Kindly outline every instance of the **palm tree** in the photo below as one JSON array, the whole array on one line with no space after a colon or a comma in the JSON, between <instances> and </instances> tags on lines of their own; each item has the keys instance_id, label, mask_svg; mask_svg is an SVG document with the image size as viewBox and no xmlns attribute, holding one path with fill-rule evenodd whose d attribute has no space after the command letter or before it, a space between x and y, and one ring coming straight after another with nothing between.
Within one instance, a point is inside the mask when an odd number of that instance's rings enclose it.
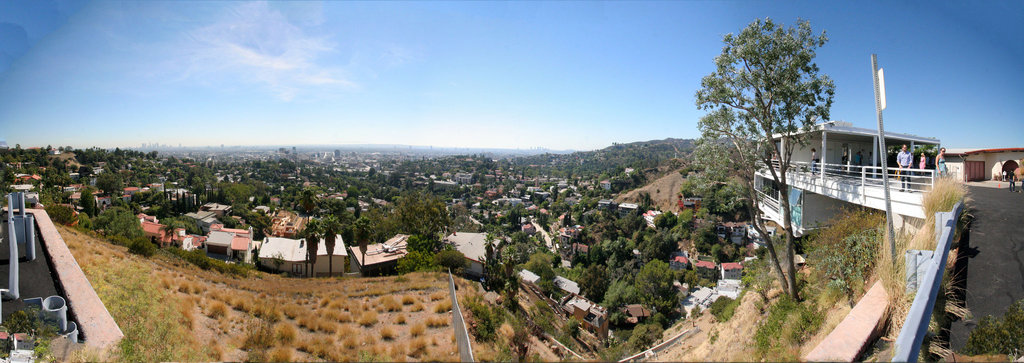
<instances>
[{"instance_id":1,"label":"palm tree","mask_svg":"<svg viewBox=\"0 0 1024 363\"><path fill-rule=\"evenodd\" d=\"M333 215L328 215L321 220L320 221L320 226L325 243L326 251L329 257L329 276L333 277L333 256L335 252L336 242L337 235L342 231L342 227L337 217Z\"/></svg>"},{"instance_id":2,"label":"palm tree","mask_svg":"<svg viewBox=\"0 0 1024 363\"><path fill-rule=\"evenodd\" d=\"M173 243L175 235L175 230L182 227L182 223L176 220L172 220L170 221L166 221L165 220L166 224L162 226L161 230L164 234L168 236L169 240ZM160 247L165 247L162 238L160 242Z\"/></svg>"},{"instance_id":3,"label":"palm tree","mask_svg":"<svg viewBox=\"0 0 1024 363\"><path fill-rule=\"evenodd\" d=\"M318 201L316 193L314 189L310 188L307 188L302 191L299 202L302 207L308 215L317 207Z\"/></svg>"},{"instance_id":4,"label":"palm tree","mask_svg":"<svg viewBox=\"0 0 1024 363\"><path fill-rule=\"evenodd\" d=\"M306 251L307 272L309 272L309 276L312 277L312 266L316 262L319 243L322 230L322 225L320 220L314 219L311 218L307 223L302 233L302 234L306 241L307 246Z\"/></svg>"},{"instance_id":5,"label":"palm tree","mask_svg":"<svg viewBox=\"0 0 1024 363\"><path fill-rule=\"evenodd\" d=\"M353 230L355 239L358 241L359 246L362 256L362 260L365 264L365 256L367 248L368 241L370 233L370 221L365 217L359 217L354 223Z\"/></svg>"}]
</instances>

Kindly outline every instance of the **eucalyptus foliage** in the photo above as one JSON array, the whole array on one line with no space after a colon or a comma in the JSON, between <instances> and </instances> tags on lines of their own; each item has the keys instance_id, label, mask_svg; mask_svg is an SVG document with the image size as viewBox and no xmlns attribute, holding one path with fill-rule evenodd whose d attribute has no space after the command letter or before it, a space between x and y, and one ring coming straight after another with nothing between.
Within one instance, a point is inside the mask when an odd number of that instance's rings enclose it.
<instances>
[{"instance_id":1,"label":"eucalyptus foliage","mask_svg":"<svg viewBox=\"0 0 1024 363\"><path fill-rule=\"evenodd\" d=\"M726 34L722 52L715 60L716 70L703 78L696 94L696 105L709 113L698 122L702 135L696 154L697 163L704 168L705 184L722 183L730 176L739 176L744 182L745 202L756 229L763 237L767 235L759 205L763 199L753 186L755 172L776 160L780 163L780 169L766 168L780 189L785 233L788 278L783 273L772 241L767 240L772 264L785 291L796 300L799 296L796 286L793 241L787 174L794 147L805 143L816 121L828 119L834 93L833 81L826 75L822 75L814 61L816 50L827 42L826 34L814 35L808 22L799 22L796 27L787 27L777 24L770 19L757 19L738 34ZM779 136L785 141L776 144L773 139Z\"/></svg>"}]
</instances>

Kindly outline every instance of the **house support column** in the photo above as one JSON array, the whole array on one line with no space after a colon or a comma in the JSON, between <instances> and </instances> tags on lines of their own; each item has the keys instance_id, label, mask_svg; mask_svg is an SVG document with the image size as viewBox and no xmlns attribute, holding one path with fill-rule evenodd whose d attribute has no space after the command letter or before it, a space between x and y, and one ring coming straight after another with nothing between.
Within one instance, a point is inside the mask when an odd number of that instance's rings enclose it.
<instances>
[{"instance_id":1,"label":"house support column","mask_svg":"<svg viewBox=\"0 0 1024 363\"><path fill-rule=\"evenodd\" d=\"M821 183L823 189L824 187L824 183L825 169L827 161L827 151L826 147L827 139L827 131L823 130L822 133L822 143L821 148L822 152L821 157L821 167L820 165L821 171L820 181Z\"/></svg>"},{"instance_id":2,"label":"house support column","mask_svg":"<svg viewBox=\"0 0 1024 363\"><path fill-rule=\"evenodd\" d=\"M872 170L872 177L877 177L877 169L873 168L878 165L878 153L879 149L878 145L879 141L878 136L873 136L872 158L871 162Z\"/></svg>"}]
</instances>

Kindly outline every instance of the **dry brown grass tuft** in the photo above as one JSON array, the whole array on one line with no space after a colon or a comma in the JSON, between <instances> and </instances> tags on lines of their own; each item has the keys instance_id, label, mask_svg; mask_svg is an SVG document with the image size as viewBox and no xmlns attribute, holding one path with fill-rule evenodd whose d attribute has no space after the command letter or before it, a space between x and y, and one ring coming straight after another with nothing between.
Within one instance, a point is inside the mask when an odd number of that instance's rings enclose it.
<instances>
[{"instance_id":1,"label":"dry brown grass tuft","mask_svg":"<svg viewBox=\"0 0 1024 363\"><path fill-rule=\"evenodd\" d=\"M355 349L359 345L357 336L353 335L345 336L341 344L347 349L351 350Z\"/></svg>"},{"instance_id":2,"label":"dry brown grass tuft","mask_svg":"<svg viewBox=\"0 0 1024 363\"><path fill-rule=\"evenodd\" d=\"M410 308L410 312L419 312L424 310L424 306L419 302L417 302Z\"/></svg>"},{"instance_id":3,"label":"dry brown grass tuft","mask_svg":"<svg viewBox=\"0 0 1024 363\"><path fill-rule=\"evenodd\" d=\"M426 319L426 324L431 328L435 328L447 326L449 325L449 320L445 317L437 316L433 316Z\"/></svg>"},{"instance_id":4,"label":"dry brown grass tuft","mask_svg":"<svg viewBox=\"0 0 1024 363\"><path fill-rule=\"evenodd\" d=\"M368 327L372 326L378 322L378 316L376 312L370 311L366 311L359 317L358 322L362 327Z\"/></svg>"},{"instance_id":5,"label":"dry brown grass tuft","mask_svg":"<svg viewBox=\"0 0 1024 363\"><path fill-rule=\"evenodd\" d=\"M404 295L402 298L402 304L405 305L411 305L417 301L418 300L414 297L410 295Z\"/></svg>"},{"instance_id":6,"label":"dry brown grass tuft","mask_svg":"<svg viewBox=\"0 0 1024 363\"><path fill-rule=\"evenodd\" d=\"M305 309L293 303L290 303L285 305L282 309L285 316L290 319L295 319L301 314L306 311Z\"/></svg>"},{"instance_id":7,"label":"dry brown grass tuft","mask_svg":"<svg viewBox=\"0 0 1024 363\"><path fill-rule=\"evenodd\" d=\"M291 362L293 354L293 349L288 347L277 347L271 351L269 358L271 362Z\"/></svg>"},{"instance_id":8,"label":"dry brown grass tuft","mask_svg":"<svg viewBox=\"0 0 1024 363\"><path fill-rule=\"evenodd\" d=\"M406 323L406 319L405 315L400 314L395 317L395 323L400 325L404 325Z\"/></svg>"},{"instance_id":9,"label":"dry brown grass tuft","mask_svg":"<svg viewBox=\"0 0 1024 363\"><path fill-rule=\"evenodd\" d=\"M225 304L219 301L215 301L210 304L208 309L207 314L210 318L217 319L225 316L227 312L228 308Z\"/></svg>"},{"instance_id":10,"label":"dry brown grass tuft","mask_svg":"<svg viewBox=\"0 0 1024 363\"><path fill-rule=\"evenodd\" d=\"M397 333L390 327L385 326L380 330L380 334L382 339L390 341L397 337Z\"/></svg>"},{"instance_id":11,"label":"dry brown grass tuft","mask_svg":"<svg viewBox=\"0 0 1024 363\"><path fill-rule=\"evenodd\" d=\"M410 333L413 337L417 337L421 335L425 332L427 326L423 323L419 323L415 325L413 325L410 329Z\"/></svg>"},{"instance_id":12,"label":"dry brown grass tuft","mask_svg":"<svg viewBox=\"0 0 1024 363\"><path fill-rule=\"evenodd\" d=\"M433 311L434 309L434 312L439 314L446 313L451 310L452 306L451 302L449 301L442 301L435 305Z\"/></svg>"},{"instance_id":13,"label":"dry brown grass tuft","mask_svg":"<svg viewBox=\"0 0 1024 363\"><path fill-rule=\"evenodd\" d=\"M428 342L425 337L420 337L413 340L409 343L409 350L408 355L413 357L418 358L427 352Z\"/></svg>"},{"instance_id":14,"label":"dry brown grass tuft","mask_svg":"<svg viewBox=\"0 0 1024 363\"><path fill-rule=\"evenodd\" d=\"M275 335L277 340L284 344L291 344L295 339L297 335L297 330L292 324L288 323L278 323L275 330Z\"/></svg>"},{"instance_id":15,"label":"dry brown grass tuft","mask_svg":"<svg viewBox=\"0 0 1024 363\"><path fill-rule=\"evenodd\" d=\"M390 295L379 298L377 304L381 307L383 307L386 311L391 312L402 311L402 304Z\"/></svg>"},{"instance_id":16,"label":"dry brown grass tuft","mask_svg":"<svg viewBox=\"0 0 1024 363\"><path fill-rule=\"evenodd\" d=\"M438 291L429 295L431 301L437 301L443 299L447 296L447 292L443 291Z\"/></svg>"}]
</instances>

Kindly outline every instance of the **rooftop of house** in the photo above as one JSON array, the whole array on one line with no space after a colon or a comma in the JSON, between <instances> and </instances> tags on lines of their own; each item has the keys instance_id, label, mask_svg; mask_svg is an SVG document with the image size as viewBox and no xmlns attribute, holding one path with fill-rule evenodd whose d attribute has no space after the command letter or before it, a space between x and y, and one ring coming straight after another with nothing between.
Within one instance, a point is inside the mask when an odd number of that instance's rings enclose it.
<instances>
[{"instance_id":1,"label":"rooftop of house","mask_svg":"<svg viewBox=\"0 0 1024 363\"><path fill-rule=\"evenodd\" d=\"M699 268L703 268L716 269L717 265L713 262L700 260L698 260L694 262L694 266Z\"/></svg>"},{"instance_id":2,"label":"rooftop of house","mask_svg":"<svg viewBox=\"0 0 1024 363\"><path fill-rule=\"evenodd\" d=\"M577 283L561 276L556 276L553 281L555 286L567 292L575 294L580 294L580 289Z\"/></svg>"},{"instance_id":3,"label":"rooftop of house","mask_svg":"<svg viewBox=\"0 0 1024 363\"><path fill-rule=\"evenodd\" d=\"M535 284L540 280L540 277L534 273L528 270L524 269L523 269L518 274L522 281Z\"/></svg>"},{"instance_id":4,"label":"rooftop of house","mask_svg":"<svg viewBox=\"0 0 1024 363\"><path fill-rule=\"evenodd\" d=\"M738 269L742 270L742 264L738 262L728 262L730 263L725 263L721 264L722 268L725 270L729 270Z\"/></svg>"},{"instance_id":5,"label":"rooftop of house","mask_svg":"<svg viewBox=\"0 0 1024 363\"><path fill-rule=\"evenodd\" d=\"M359 250L357 246L352 246L353 249L351 255L354 260L361 266L369 266L398 260L408 254L407 245L408 235L398 234L383 243L372 244L367 246L365 256Z\"/></svg>"},{"instance_id":6,"label":"rooftop of house","mask_svg":"<svg viewBox=\"0 0 1024 363\"><path fill-rule=\"evenodd\" d=\"M276 237L267 237L264 242L259 251L259 258L279 258L285 261L294 262L305 261L308 244L305 239L295 239ZM345 256L349 256L342 237L338 234L335 241L334 255ZM318 242L317 256L328 256L326 242L322 240Z\"/></svg>"},{"instance_id":7,"label":"rooftop of house","mask_svg":"<svg viewBox=\"0 0 1024 363\"><path fill-rule=\"evenodd\" d=\"M445 241L454 245L456 249L468 258L479 262L483 261L486 254L487 237L485 233L457 232L445 237ZM492 242L495 246L499 244L500 240Z\"/></svg>"},{"instance_id":8,"label":"rooftop of house","mask_svg":"<svg viewBox=\"0 0 1024 363\"><path fill-rule=\"evenodd\" d=\"M630 304L623 307L623 311L628 315L632 317L639 318L645 318L651 316L651 311L645 307L639 304Z\"/></svg>"}]
</instances>

